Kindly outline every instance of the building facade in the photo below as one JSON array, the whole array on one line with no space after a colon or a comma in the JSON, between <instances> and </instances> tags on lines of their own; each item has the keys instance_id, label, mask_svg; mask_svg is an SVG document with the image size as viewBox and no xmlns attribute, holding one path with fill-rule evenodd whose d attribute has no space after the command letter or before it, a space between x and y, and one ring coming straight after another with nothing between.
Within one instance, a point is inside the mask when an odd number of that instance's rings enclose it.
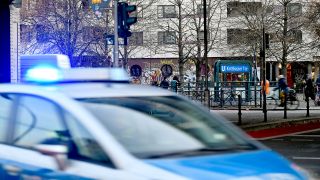
<instances>
[{"instance_id":1,"label":"building facade","mask_svg":"<svg viewBox=\"0 0 320 180\"><path fill-rule=\"evenodd\" d=\"M210 78L214 81L214 70L215 62L225 60L240 61L247 60L252 63L253 73L257 75L257 79L261 79L262 65L260 50L262 42L262 29L264 28L269 40L268 47L266 53L266 78L271 81L276 81L277 76L282 73L283 65L286 65L288 82L290 86L294 86L296 82L302 82L306 75L312 73L316 78L319 71L319 53L314 49L309 48L313 38L308 29L303 26L307 21L303 18L308 12L311 1L301 0L285 0L281 1L273 0L220 0L222 1L207 2L208 32L208 55L210 70ZM192 65L196 59L203 56L204 49L203 10L201 1L193 0L183 1L158 1L144 11L143 15L135 26L130 46L129 61L129 66L136 64L141 65L146 77L154 74L157 69L166 64L171 64L174 70L173 74L178 74L178 61L181 60L181 55L186 59L185 72L194 71ZM283 62L283 48L287 49L285 57L287 61ZM228 77L224 77L224 81L232 79L232 72ZM287 20L285 26L283 20L285 16ZM194 72L191 73L190 77L195 77ZM280 2L291 2L286 4ZM179 55L180 50L184 52ZM284 38L284 30L286 34ZM285 47L282 45L286 43Z\"/></svg>"},{"instance_id":2,"label":"building facade","mask_svg":"<svg viewBox=\"0 0 320 180\"><path fill-rule=\"evenodd\" d=\"M319 54L316 50L309 48L313 38L308 29L303 26L305 22L303 18L308 12L310 2L305 0L218 0L216 1L207 1L208 52L209 80L214 81L218 80L223 81L261 79L262 65L260 50L262 46L262 28L269 35L269 47L266 51L266 78L271 81L275 81L284 65L286 65L288 82L293 87L295 82L301 82L306 74L313 73L315 78L319 72ZM169 65L173 71L171 76L179 74L179 64L183 64L183 71L185 80L195 81L196 77L195 70L200 68L200 76L204 76L205 68L203 59L204 51L203 5L201 0L177 0L173 1L165 0L135 0L128 3L138 5L137 12L138 22L131 28L132 34L127 47L128 71L135 65L140 66L142 71L137 78L144 83L151 83L154 79L161 80L163 72L162 67ZM80 13L81 17L85 17L81 23L81 29L72 31L68 34L74 38L68 40L76 39L80 47L87 45L86 50L68 51L62 53L73 53L73 66L87 66L91 67L102 66L112 66L112 44L107 45L104 35L113 34L113 23L112 12L105 13L100 17L94 16L95 12L84 4L80 4L82 13ZM61 24L61 30L54 33L48 33L48 27L40 23L32 26L24 21L20 20L21 49L25 50L21 53L61 53L57 48L48 46L49 36L69 35L61 32L67 32L74 27L72 23L68 25ZM21 16L37 11L40 6L59 8L67 13L63 3L52 4L44 3L49 1L37 1L23 0L22 5ZM217 62L234 62L239 65L230 68L237 69L245 67L236 62L250 62L250 72L227 72L220 74L214 73L222 68L216 66ZM124 60L125 55L121 37L120 40L120 65ZM287 20L285 31L283 21L285 16ZM283 53L286 57L287 62L283 62ZM41 45L32 49L34 43ZM291 2L284 5L280 2ZM217 63L226 68L223 63ZM282 49L288 50L284 54ZM73 0L81 2L88 1Z\"/></svg>"}]
</instances>

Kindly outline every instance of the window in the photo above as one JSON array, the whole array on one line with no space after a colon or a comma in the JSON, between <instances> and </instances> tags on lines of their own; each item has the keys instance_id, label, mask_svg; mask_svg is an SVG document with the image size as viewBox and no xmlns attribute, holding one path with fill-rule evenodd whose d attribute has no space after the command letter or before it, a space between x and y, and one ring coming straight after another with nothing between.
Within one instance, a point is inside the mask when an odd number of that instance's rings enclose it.
<instances>
[{"instance_id":1,"label":"window","mask_svg":"<svg viewBox=\"0 0 320 180\"><path fill-rule=\"evenodd\" d=\"M302 31L300 30L290 30L288 33L289 38L289 42L291 43L300 44L302 43Z\"/></svg>"},{"instance_id":2,"label":"window","mask_svg":"<svg viewBox=\"0 0 320 180\"><path fill-rule=\"evenodd\" d=\"M6 137L7 133L6 129L8 128L7 126L10 119L12 108L13 110L13 96L11 96L7 94L0 94L0 129L1 129L0 134L0 142L4 142Z\"/></svg>"},{"instance_id":3,"label":"window","mask_svg":"<svg viewBox=\"0 0 320 180\"><path fill-rule=\"evenodd\" d=\"M21 24L20 27L20 31L21 41L24 42L31 42L32 38L32 30L31 26Z\"/></svg>"},{"instance_id":4,"label":"window","mask_svg":"<svg viewBox=\"0 0 320 180\"><path fill-rule=\"evenodd\" d=\"M227 16L230 17L234 17L242 15L256 15L258 12L262 7L262 3L260 2L228 2L227 5Z\"/></svg>"},{"instance_id":5,"label":"window","mask_svg":"<svg viewBox=\"0 0 320 180\"><path fill-rule=\"evenodd\" d=\"M200 31L199 34L199 38L201 42L204 42L204 31ZM208 42L210 39L210 34L211 33L207 32L207 36Z\"/></svg>"},{"instance_id":6,"label":"window","mask_svg":"<svg viewBox=\"0 0 320 180\"><path fill-rule=\"evenodd\" d=\"M49 33L46 28L45 25L36 25L36 39L38 43L45 43L49 41Z\"/></svg>"},{"instance_id":7,"label":"window","mask_svg":"<svg viewBox=\"0 0 320 180\"><path fill-rule=\"evenodd\" d=\"M129 39L129 45L134 46L142 46L143 44L143 32L132 32L131 38L130 36Z\"/></svg>"},{"instance_id":8,"label":"window","mask_svg":"<svg viewBox=\"0 0 320 180\"><path fill-rule=\"evenodd\" d=\"M259 39L256 34L253 30L245 29L227 29L227 44L247 44L251 42L255 42L255 41L259 40Z\"/></svg>"},{"instance_id":9,"label":"window","mask_svg":"<svg viewBox=\"0 0 320 180\"><path fill-rule=\"evenodd\" d=\"M198 4L197 7L197 13L198 17L203 17L203 5L202 4ZM206 11L207 9L207 15L211 14L210 13L210 7L209 9L208 5Z\"/></svg>"},{"instance_id":10,"label":"window","mask_svg":"<svg viewBox=\"0 0 320 180\"><path fill-rule=\"evenodd\" d=\"M176 18L176 14L175 7L174 5L158 5L157 10L158 14L158 18Z\"/></svg>"},{"instance_id":11,"label":"window","mask_svg":"<svg viewBox=\"0 0 320 180\"><path fill-rule=\"evenodd\" d=\"M86 26L88 27L83 27L82 32L82 40L85 41L89 41L91 38L90 39L91 35L91 31L90 27Z\"/></svg>"},{"instance_id":12,"label":"window","mask_svg":"<svg viewBox=\"0 0 320 180\"><path fill-rule=\"evenodd\" d=\"M36 6L37 8L39 4L39 0L23 0L22 3L22 8L26 8L24 9L28 11L28 10L32 10L36 9Z\"/></svg>"},{"instance_id":13,"label":"window","mask_svg":"<svg viewBox=\"0 0 320 180\"><path fill-rule=\"evenodd\" d=\"M51 144L66 145L69 150L68 156L72 159L90 161L102 163L110 163L110 161L100 146L84 127L69 113L60 108L58 105L46 99L38 97L24 95L19 98L19 103L17 109L16 125L12 142L15 145L27 148L32 148L38 144Z\"/></svg>"},{"instance_id":14,"label":"window","mask_svg":"<svg viewBox=\"0 0 320 180\"><path fill-rule=\"evenodd\" d=\"M132 154L140 158L149 158L159 155L168 154L176 152L185 152L189 150L203 148L217 148L222 149L235 147L235 145L250 145L239 134L229 130L225 125L203 110L192 104L187 102L182 98L175 96L154 96L152 97L127 97L105 98L96 98L80 99L83 103L84 107L88 109L101 122L102 126L110 132L117 140L121 144ZM251 146L253 151L257 147Z\"/></svg>"},{"instance_id":15,"label":"window","mask_svg":"<svg viewBox=\"0 0 320 180\"><path fill-rule=\"evenodd\" d=\"M93 37L91 37L95 39L99 39L103 38L104 34L103 36L104 32L104 28L100 27L93 27L92 29L92 33Z\"/></svg>"},{"instance_id":16,"label":"window","mask_svg":"<svg viewBox=\"0 0 320 180\"><path fill-rule=\"evenodd\" d=\"M288 15L291 16L301 16L302 14L302 5L299 3L289 3L288 6Z\"/></svg>"},{"instance_id":17,"label":"window","mask_svg":"<svg viewBox=\"0 0 320 180\"><path fill-rule=\"evenodd\" d=\"M41 7L46 9L47 10L54 10L55 6L55 5L54 1L41 1Z\"/></svg>"},{"instance_id":18,"label":"window","mask_svg":"<svg viewBox=\"0 0 320 180\"><path fill-rule=\"evenodd\" d=\"M45 143L51 140L57 139L62 133L67 131L61 120L61 115L59 110L57 106L53 103L47 100L40 98L32 96L21 96L19 99L19 104L17 108L16 127L13 142L16 145L24 147L31 148L36 144Z\"/></svg>"},{"instance_id":19,"label":"window","mask_svg":"<svg viewBox=\"0 0 320 180\"><path fill-rule=\"evenodd\" d=\"M296 17L297 16L301 16L302 14L302 5L299 3L289 3L287 7L287 9L288 15L292 17L292 16ZM282 5L272 5L274 6L269 6L267 7L267 11L268 13L283 14L284 10L284 6Z\"/></svg>"},{"instance_id":20,"label":"window","mask_svg":"<svg viewBox=\"0 0 320 180\"><path fill-rule=\"evenodd\" d=\"M176 39L175 32L171 31L160 31L162 32L158 32L158 44L162 45L165 44L176 44Z\"/></svg>"},{"instance_id":21,"label":"window","mask_svg":"<svg viewBox=\"0 0 320 180\"><path fill-rule=\"evenodd\" d=\"M87 27L83 27L83 35L82 37L83 41L88 42L86 41L98 40L103 38L104 28L100 27L93 27L85 26Z\"/></svg>"},{"instance_id":22,"label":"window","mask_svg":"<svg viewBox=\"0 0 320 180\"><path fill-rule=\"evenodd\" d=\"M65 117L67 125L69 128L70 135L72 136L72 141L74 144L77 150L74 154L71 154L71 158L73 157L80 160L88 160L110 165L112 166L111 161L105 153L104 151L98 143L88 131L78 122L76 118L69 113L65 112Z\"/></svg>"}]
</instances>

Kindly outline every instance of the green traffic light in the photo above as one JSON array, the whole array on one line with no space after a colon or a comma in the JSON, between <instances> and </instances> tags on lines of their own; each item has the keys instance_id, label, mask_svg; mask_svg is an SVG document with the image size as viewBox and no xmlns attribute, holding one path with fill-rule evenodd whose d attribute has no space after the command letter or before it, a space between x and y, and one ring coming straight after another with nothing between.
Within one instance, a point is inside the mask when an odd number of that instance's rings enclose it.
<instances>
[{"instance_id":1,"label":"green traffic light","mask_svg":"<svg viewBox=\"0 0 320 180\"><path fill-rule=\"evenodd\" d=\"M126 7L126 11L129 13L132 12L136 10L136 5L129 5Z\"/></svg>"},{"instance_id":2,"label":"green traffic light","mask_svg":"<svg viewBox=\"0 0 320 180\"><path fill-rule=\"evenodd\" d=\"M137 22L137 17L130 17L130 13L136 11L137 7L136 5L128 5L128 3L124 2L119 2L118 5L118 27L119 25L118 31L119 37L126 38L131 36L130 27L131 25Z\"/></svg>"},{"instance_id":3,"label":"green traffic light","mask_svg":"<svg viewBox=\"0 0 320 180\"><path fill-rule=\"evenodd\" d=\"M126 22L128 23L125 23L129 26L137 22L137 18L135 17L131 17L129 18L128 18Z\"/></svg>"}]
</instances>

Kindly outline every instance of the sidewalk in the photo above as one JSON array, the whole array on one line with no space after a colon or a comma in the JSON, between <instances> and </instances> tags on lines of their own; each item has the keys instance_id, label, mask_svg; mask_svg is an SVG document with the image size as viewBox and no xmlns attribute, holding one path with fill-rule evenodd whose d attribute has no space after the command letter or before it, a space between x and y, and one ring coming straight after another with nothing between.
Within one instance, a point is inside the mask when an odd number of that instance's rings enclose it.
<instances>
[{"instance_id":1,"label":"sidewalk","mask_svg":"<svg viewBox=\"0 0 320 180\"><path fill-rule=\"evenodd\" d=\"M228 120L236 124L254 138L259 139L267 139L286 135L287 134L294 134L300 132L305 132L320 128L320 110L311 109L309 112L309 117L306 117L307 114L307 110L287 110L287 119L284 119L284 110L271 110L267 111L267 122L264 122L264 113L260 110L241 110L241 125L239 122L238 110L210 110L224 117Z\"/></svg>"}]
</instances>

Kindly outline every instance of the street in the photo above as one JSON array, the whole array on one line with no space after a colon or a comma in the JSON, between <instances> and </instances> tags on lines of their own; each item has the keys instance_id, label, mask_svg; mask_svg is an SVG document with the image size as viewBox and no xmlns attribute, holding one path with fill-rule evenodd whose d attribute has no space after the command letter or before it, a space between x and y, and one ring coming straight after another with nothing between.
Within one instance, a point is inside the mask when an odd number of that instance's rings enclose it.
<instances>
[{"instance_id":1,"label":"street","mask_svg":"<svg viewBox=\"0 0 320 180\"><path fill-rule=\"evenodd\" d=\"M267 146L283 155L287 158L296 163L311 173L316 179L320 179L320 167L319 163L320 159L320 130L316 131L297 135L291 135L284 137L266 140L260 141Z\"/></svg>"}]
</instances>

